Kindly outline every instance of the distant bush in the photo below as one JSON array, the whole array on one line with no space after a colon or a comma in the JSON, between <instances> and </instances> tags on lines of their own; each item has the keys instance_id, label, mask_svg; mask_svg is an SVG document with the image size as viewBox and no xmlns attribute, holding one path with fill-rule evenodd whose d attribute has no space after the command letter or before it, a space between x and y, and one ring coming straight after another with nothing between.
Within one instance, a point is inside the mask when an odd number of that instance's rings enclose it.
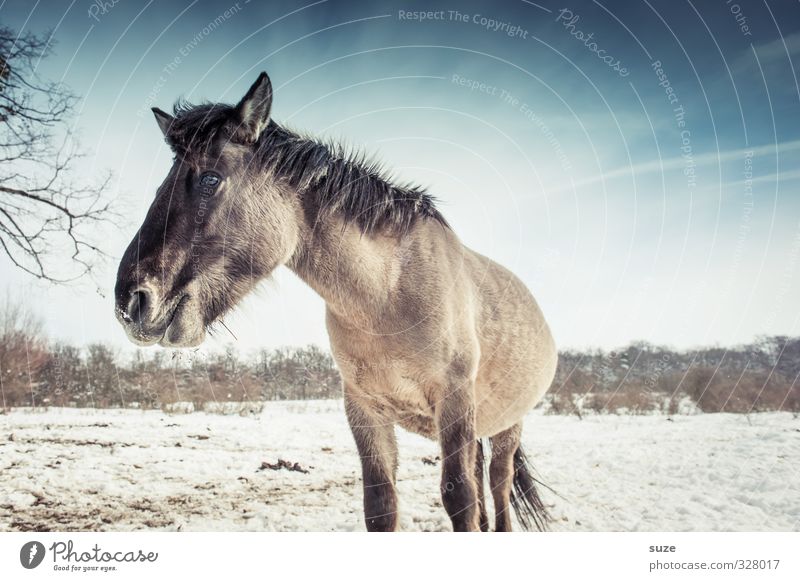
<instances>
[{"instance_id":1,"label":"distant bush","mask_svg":"<svg viewBox=\"0 0 800 581\"><path fill-rule=\"evenodd\" d=\"M710 367L698 367L690 370L685 379L683 388L697 404L702 412L718 412L747 413L782 409L795 412L799 411L800 389L781 374L750 371L745 370L737 376L725 373Z\"/></svg>"}]
</instances>

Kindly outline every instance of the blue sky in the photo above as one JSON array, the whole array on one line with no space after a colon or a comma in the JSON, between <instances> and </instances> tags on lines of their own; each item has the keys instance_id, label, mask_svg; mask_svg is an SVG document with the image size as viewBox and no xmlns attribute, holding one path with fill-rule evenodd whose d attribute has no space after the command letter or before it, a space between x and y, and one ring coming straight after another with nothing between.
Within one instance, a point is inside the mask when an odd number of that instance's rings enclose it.
<instances>
[{"instance_id":1,"label":"blue sky","mask_svg":"<svg viewBox=\"0 0 800 581\"><path fill-rule=\"evenodd\" d=\"M339 139L376 155L401 179L426 184L464 242L518 272L538 298L562 347L615 346L637 339L683 347L710 343L735 344L761 334L798 334L800 275L800 91L796 73L800 55L800 5L792 2L673 2L382 2L116 2L75 2L3 2L0 21L18 30L53 31L54 55L41 64L42 75L63 80L80 96L75 123L89 152L85 172L114 171L111 195L125 214L121 227L101 234L112 257L95 282L57 289L32 282L0 258L3 285L31 301L43 314L49 335L82 343L102 341L129 348L112 314L111 292L117 259L139 224L172 159L149 113L149 106L170 107L175 99L237 101L261 70L268 70L276 90L272 117L306 133ZM240 349L326 342L323 302L291 274L281 270L226 320ZM221 347L232 337L215 338L206 348ZM415 11L434 12L420 21Z\"/></svg>"}]
</instances>

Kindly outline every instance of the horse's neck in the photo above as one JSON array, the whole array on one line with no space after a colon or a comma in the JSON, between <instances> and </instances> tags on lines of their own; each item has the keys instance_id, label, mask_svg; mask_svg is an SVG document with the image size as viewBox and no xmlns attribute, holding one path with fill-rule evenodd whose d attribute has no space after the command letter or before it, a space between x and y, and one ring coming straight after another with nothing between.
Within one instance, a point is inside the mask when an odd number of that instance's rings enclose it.
<instances>
[{"instance_id":1,"label":"horse's neck","mask_svg":"<svg viewBox=\"0 0 800 581\"><path fill-rule=\"evenodd\" d=\"M324 299L329 309L334 315L357 324L368 324L370 320L380 316L396 282L398 247L397 240L392 237L364 235L354 224L344 224L340 218L331 217L304 232L299 246L288 266Z\"/></svg>"}]
</instances>

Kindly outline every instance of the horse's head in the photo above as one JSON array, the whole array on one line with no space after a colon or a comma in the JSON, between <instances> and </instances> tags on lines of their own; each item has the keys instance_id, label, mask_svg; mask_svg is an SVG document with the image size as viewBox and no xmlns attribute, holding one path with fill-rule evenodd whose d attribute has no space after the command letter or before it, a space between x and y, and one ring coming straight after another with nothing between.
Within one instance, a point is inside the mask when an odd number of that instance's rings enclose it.
<instances>
[{"instance_id":1,"label":"horse's head","mask_svg":"<svg viewBox=\"0 0 800 581\"><path fill-rule=\"evenodd\" d=\"M218 319L276 267L288 260L296 247L299 234L295 202L283 187L259 170L256 144L268 124L272 97L271 83L264 72L236 106L213 104L190 108L177 105L174 116L153 108L158 125L176 156L174 164L158 190L143 223L126 250L119 265L115 289L116 315L132 341L141 345L159 343L164 346L183 347L195 346L203 341L208 326Z\"/></svg>"}]
</instances>

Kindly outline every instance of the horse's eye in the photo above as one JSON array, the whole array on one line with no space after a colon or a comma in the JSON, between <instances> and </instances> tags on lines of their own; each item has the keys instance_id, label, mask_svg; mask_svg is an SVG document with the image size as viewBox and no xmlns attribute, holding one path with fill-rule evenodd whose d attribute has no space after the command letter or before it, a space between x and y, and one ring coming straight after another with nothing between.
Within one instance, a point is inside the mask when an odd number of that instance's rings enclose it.
<instances>
[{"instance_id":1,"label":"horse's eye","mask_svg":"<svg viewBox=\"0 0 800 581\"><path fill-rule=\"evenodd\" d=\"M210 193L214 191L221 182L221 176L214 172L204 172L200 177L199 183L202 189Z\"/></svg>"}]
</instances>

